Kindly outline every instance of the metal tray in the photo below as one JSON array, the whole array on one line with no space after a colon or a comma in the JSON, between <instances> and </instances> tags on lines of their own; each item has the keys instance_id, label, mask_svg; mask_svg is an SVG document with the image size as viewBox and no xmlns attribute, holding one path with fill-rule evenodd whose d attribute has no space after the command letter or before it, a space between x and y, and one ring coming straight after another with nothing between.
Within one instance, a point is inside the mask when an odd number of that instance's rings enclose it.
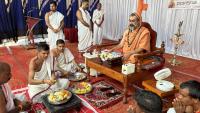
<instances>
[{"instance_id":1,"label":"metal tray","mask_svg":"<svg viewBox=\"0 0 200 113\"><path fill-rule=\"evenodd\" d=\"M86 77L86 73L78 72L77 72L73 74L68 77L69 80L72 81L76 81L74 82L80 81L86 79L87 75Z\"/></svg>"},{"instance_id":2,"label":"metal tray","mask_svg":"<svg viewBox=\"0 0 200 113\"><path fill-rule=\"evenodd\" d=\"M50 101L48 97L50 96L48 94L47 99L50 104L57 105L63 104L67 102L71 99L72 95L72 94L69 90L68 93L69 91L69 96L65 99L61 101L54 102Z\"/></svg>"}]
</instances>

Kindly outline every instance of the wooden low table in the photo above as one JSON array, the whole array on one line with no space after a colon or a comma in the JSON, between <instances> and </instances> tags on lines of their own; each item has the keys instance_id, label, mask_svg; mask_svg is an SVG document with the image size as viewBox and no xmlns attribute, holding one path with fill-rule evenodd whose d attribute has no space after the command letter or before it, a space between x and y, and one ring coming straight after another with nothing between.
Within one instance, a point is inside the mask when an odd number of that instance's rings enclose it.
<instances>
[{"instance_id":1,"label":"wooden low table","mask_svg":"<svg viewBox=\"0 0 200 113\"><path fill-rule=\"evenodd\" d=\"M147 79L153 78L153 74L151 74L152 72L149 73L149 71L136 72L132 74L126 75L125 76L122 72L121 74L121 68L122 66L120 65L116 66L112 66L102 63L99 58L90 58L92 59L86 58L85 62L87 67L88 73L89 74L90 72L89 71L90 69L88 68L92 68L96 70L96 71L101 73L104 74L104 75L109 77L122 83L124 88L123 90L124 94L123 102L126 103L127 103L127 97L128 93L127 88L128 90L128 85L132 83L136 84L137 83L142 84L141 82L144 80L149 80Z\"/></svg>"},{"instance_id":2,"label":"wooden low table","mask_svg":"<svg viewBox=\"0 0 200 113\"><path fill-rule=\"evenodd\" d=\"M149 90L157 94L162 98L169 97L170 96L174 96L174 94L178 92L178 88L175 82L175 86L174 90L168 92L164 92L156 88L156 80L145 80L147 81L143 81L142 84L145 88L147 90Z\"/></svg>"}]
</instances>

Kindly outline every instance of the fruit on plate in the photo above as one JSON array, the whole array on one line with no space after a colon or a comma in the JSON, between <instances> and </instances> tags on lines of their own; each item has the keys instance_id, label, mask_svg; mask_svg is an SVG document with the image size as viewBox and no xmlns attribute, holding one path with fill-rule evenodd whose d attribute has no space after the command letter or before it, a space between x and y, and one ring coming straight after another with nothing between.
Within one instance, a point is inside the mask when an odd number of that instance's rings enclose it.
<instances>
[{"instance_id":1,"label":"fruit on plate","mask_svg":"<svg viewBox=\"0 0 200 113\"><path fill-rule=\"evenodd\" d=\"M69 99L70 97L70 92L66 90L59 90L61 91L57 91L53 93L51 93L49 94L48 99L49 101L54 103L57 102L61 101L65 99Z\"/></svg>"},{"instance_id":2,"label":"fruit on plate","mask_svg":"<svg viewBox=\"0 0 200 113\"><path fill-rule=\"evenodd\" d=\"M89 92L93 89L92 88L91 84L90 84L86 82L81 82L77 84L76 84L73 90L74 93L79 94L84 94Z\"/></svg>"}]
</instances>

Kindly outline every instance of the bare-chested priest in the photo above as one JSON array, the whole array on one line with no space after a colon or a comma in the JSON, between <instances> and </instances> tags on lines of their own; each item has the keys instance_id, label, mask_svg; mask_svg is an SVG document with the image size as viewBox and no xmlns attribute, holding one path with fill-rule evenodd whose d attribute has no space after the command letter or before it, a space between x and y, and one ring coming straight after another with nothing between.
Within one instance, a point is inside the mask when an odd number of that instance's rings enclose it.
<instances>
[{"instance_id":1,"label":"bare-chested priest","mask_svg":"<svg viewBox=\"0 0 200 113\"><path fill-rule=\"evenodd\" d=\"M65 89L69 86L69 82L68 79L60 78L56 79L54 72L55 72L53 67L53 61L50 55L49 54L49 45L45 44L39 44L37 48L37 56L31 59L29 66L28 89L29 95L33 101L34 102L41 102L40 98L41 96L42 95L50 92L53 91L65 88Z\"/></svg>"},{"instance_id":2,"label":"bare-chested priest","mask_svg":"<svg viewBox=\"0 0 200 113\"><path fill-rule=\"evenodd\" d=\"M57 47L51 50L51 52L54 58L56 67L60 70L62 70L65 75L68 75L68 73L78 70L80 71L81 70L79 66L77 64L74 59L74 57L70 50L69 49L65 47L65 43L64 40L60 39L59 38L56 42L56 45Z\"/></svg>"}]
</instances>

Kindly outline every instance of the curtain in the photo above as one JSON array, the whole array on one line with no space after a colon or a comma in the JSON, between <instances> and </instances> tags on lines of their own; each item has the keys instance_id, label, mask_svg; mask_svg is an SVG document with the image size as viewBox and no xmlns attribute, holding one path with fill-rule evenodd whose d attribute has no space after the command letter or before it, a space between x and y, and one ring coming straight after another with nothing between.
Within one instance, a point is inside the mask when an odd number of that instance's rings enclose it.
<instances>
[{"instance_id":1,"label":"curtain","mask_svg":"<svg viewBox=\"0 0 200 113\"><path fill-rule=\"evenodd\" d=\"M40 18L39 15L39 5L37 4L39 4L38 0L28 0L25 7L24 16L28 16L36 18ZM39 23L37 23L33 30L33 33L36 34L40 34L41 32L40 27L41 29L41 24Z\"/></svg>"},{"instance_id":2,"label":"curtain","mask_svg":"<svg viewBox=\"0 0 200 113\"><path fill-rule=\"evenodd\" d=\"M66 0L58 0L57 3L57 10L64 15L64 22L66 27L67 25L67 18L66 15L67 17L66 11L67 7L66 6Z\"/></svg>"},{"instance_id":3,"label":"curtain","mask_svg":"<svg viewBox=\"0 0 200 113\"><path fill-rule=\"evenodd\" d=\"M92 18L93 12L97 7L98 2L99 4L99 0L93 0L93 1L89 8L89 12Z\"/></svg>"},{"instance_id":4,"label":"curtain","mask_svg":"<svg viewBox=\"0 0 200 113\"><path fill-rule=\"evenodd\" d=\"M9 2L8 5L6 5L4 0L1 0L0 5L0 42L1 44L3 39L7 39L14 38L14 40L16 40L15 33L14 34L12 26L11 22L11 18L7 10L9 5Z\"/></svg>"},{"instance_id":5,"label":"curtain","mask_svg":"<svg viewBox=\"0 0 200 113\"><path fill-rule=\"evenodd\" d=\"M16 37L25 35L26 34L26 30L25 21L23 13L23 9L21 0L12 0L12 2L10 4L10 9L9 13L11 17L12 29L13 27L14 34Z\"/></svg>"},{"instance_id":6,"label":"curtain","mask_svg":"<svg viewBox=\"0 0 200 113\"><path fill-rule=\"evenodd\" d=\"M76 11L78 10L79 6L79 0L71 0L69 3L68 7L67 8L67 12L66 10L67 14L67 27L69 28L73 28L77 26L77 22Z\"/></svg>"},{"instance_id":7,"label":"curtain","mask_svg":"<svg viewBox=\"0 0 200 113\"><path fill-rule=\"evenodd\" d=\"M47 32L47 27L45 22L45 18L44 18L46 13L49 11L50 11L50 0L42 0L42 4L41 5L39 14L41 19L42 19L40 22L40 23L42 27L41 31L42 31L43 34L46 34Z\"/></svg>"},{"instance_id":8,"label":"curtain","mask_svg":"<svg viewBox=\"0 0 200 113\"><path fill-rule=\"evenodd\" d=\"M173 43L172 43L170 39L172 38L177 31L179 22L183 20L183 25L180 33L184 33L182 37L185 42L179 49L178 51L178 55L189 57L195 59L200 59L200 31L200 21L198 21L200 18L200 14L198 9L169 9L168 6L168 0L146 0L146 3L148 3L148 7L147 11L143 12L142 15L143 21L149 22L154 30L157 31L158 36L157 37L157 46L160 47L161 41L165 41L166 48L166 52L169 53L173 53L174 49ZM101 0L105 14L105 20L103 24L104 29L103 32L104 36L108 38L113 40L117 40L120 38L128 24L128 18L131 13L132 12L136 11L137 4L137 0Z\"/></svg>"},{"instance_id":9,"label":"curtain","mask_svg":"<svg viewBox=\"0 0 200 113\"><path fill-rule=\"evenodd\" d=\"M102 4L102 8L104 11L104 15L103 32L104 36L105 36L109 39L115 40L119 40L121 37L123 33L123 32L127 27L129 18L128 18L131 12L133 12L136 8L136 0L102 0L100 1Z\"/></svg>"}]
</instances>

